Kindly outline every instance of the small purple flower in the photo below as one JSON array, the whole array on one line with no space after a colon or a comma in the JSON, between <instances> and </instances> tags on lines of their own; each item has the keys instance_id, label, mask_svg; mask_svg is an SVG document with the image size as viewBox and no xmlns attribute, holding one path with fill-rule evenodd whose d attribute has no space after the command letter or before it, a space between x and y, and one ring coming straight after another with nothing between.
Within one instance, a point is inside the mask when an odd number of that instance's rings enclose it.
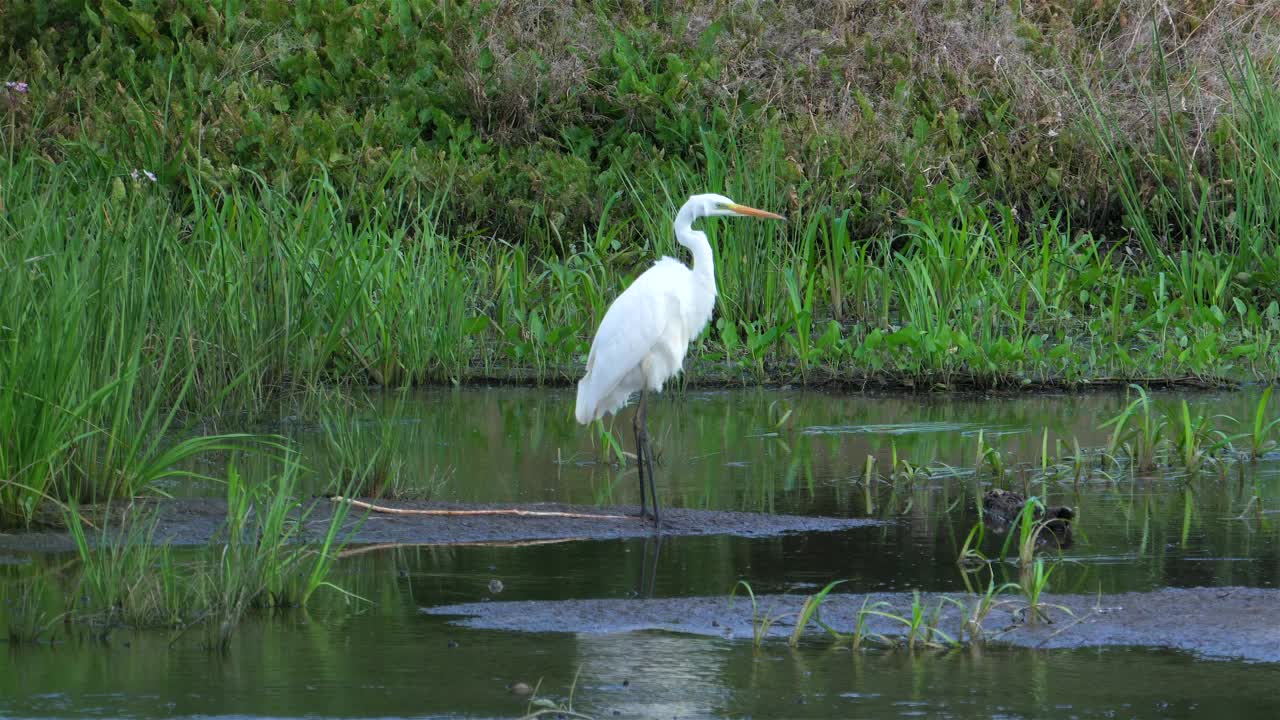
<instances>
[{"instance_id":1,"label":"small purple flower","mask_svg":"<svg viewBox=\"0 0 1280 720\"><path fill-rule=\"evenodd\" d=\"M19 81L6 81L4 84L6 89L21 94L26 94L29 89L28 83Z\"/></svg>"},{"instance_id":2,"label":"small purple flower","mask_svg":"<svg viewBox=\"0 0 1280 720\"><path fill-rule=\"evenodd\" d=\"M129 174L134 181L138 181L143 177L154 184L157 180L157 176L149 170L143 169L140 171L136 169Z\"/></svg>"}]
</instances>

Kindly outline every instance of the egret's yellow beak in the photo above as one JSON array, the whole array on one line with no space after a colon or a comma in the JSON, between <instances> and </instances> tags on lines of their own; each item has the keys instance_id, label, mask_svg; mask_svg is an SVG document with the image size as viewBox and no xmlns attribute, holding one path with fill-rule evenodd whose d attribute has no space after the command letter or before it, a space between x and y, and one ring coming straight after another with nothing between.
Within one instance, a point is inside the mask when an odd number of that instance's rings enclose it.
<instances>
[{"instance_id":1,"label":"egret's yellow beak","mask_svg":"<svg viewBox=\"0 0 1280 720\"><path fill-rule=\"evenodd\" d=\"M758 209L747 206L735 204L732 204L727 207L736 213L747 216L769 219L781 220L785 221L785 217L781 215L763 210Z\"/></svg>"}]
</instances>

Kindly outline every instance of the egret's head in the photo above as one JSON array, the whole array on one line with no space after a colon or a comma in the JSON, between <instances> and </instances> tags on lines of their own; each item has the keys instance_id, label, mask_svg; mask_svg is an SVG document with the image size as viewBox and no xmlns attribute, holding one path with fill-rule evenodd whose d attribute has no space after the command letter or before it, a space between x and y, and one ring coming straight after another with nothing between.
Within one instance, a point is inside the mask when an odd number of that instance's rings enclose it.
<instances>
[{"instance_id":1,"label":"egret's head","mask_svg":"<svg viewBox=\"0 0 1280 720\"><path fill-rule=\"evenodd\" d=\"M718 194L702 194L692 196L686 205L692 206L692 213L694 217L728 216L738 216L785 220L783 216L770 212L738 204L729 198Z\"/></svg>"}]
</instances>

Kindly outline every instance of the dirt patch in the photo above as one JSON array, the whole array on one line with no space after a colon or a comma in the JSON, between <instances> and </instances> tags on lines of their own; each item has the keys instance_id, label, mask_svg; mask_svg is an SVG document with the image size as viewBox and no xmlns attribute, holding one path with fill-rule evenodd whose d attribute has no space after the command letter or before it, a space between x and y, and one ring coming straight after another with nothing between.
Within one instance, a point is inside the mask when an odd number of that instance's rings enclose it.
<instances>
[{"instance_id":1,"label":"dirt patch","mask_svg":"<svg viewBox=\"0 0 1280 720\"><path fill-rule=\"evenodd\" d=\"M989 641L1027 647L1070 648L1101 646L1142 646L1171 648L1213 657L1280 663L1280 628L1274 620L1280 612L1280 590L1232 587L1224 588L1168 589L1152 592L1109 595L1058 595L1043 600L1057 606L1046 609L1052 623L1024 623L1026 602L1010 597L990 612L983 623L983 636ZM653 599L614 599L472 603L425 608L427 614L466 616L455 622L468 627L535 632L609 633L659 630L750 641L753 637L752 610L750 599L741 596L731 603L727 596ZM904 593L888 594L832 594L821 608L822 621L841 632L852 632L860 609L882 602L884 611L909 617L913 596ZM758 596L760 614L794 613L803 604L802 596ZM961 637L962 609L943 601L938 627L953 637ZM880 616L868 616L866 631L894 637L904 636L903 624ZM768 633L773 639L789 636L794 628L794 614L776 621ZM921 597L930 613L945 596L932 594ZM975 599L962 593L946 595L970 607ZM814 639L826 636L813 626Z\"/></svg>"},{"instance_id":2,"label":"dirt patch","mask_svg":"<svg viewBox=\"0 0 1280 720\"><path fill-rule=\"evenodd\" d=\"M357 544L447 544L533 540L596 540L651 536L655 531L651 521L640 522L637 506L574 506L559 504L489 505L380 501L381 505L404 509L465 510L517 508L530 511L575 513L615 517L588 518L536 517L504 515L426 516L367 513L353 509L347 524L347 541ZM729 535L757 537L788 533L836 531L882 523L868 519L832 518L670 508L661 510L663 535ZM218 499L175 499L150 503L157 519L154 541L174 545L202 545L217 539L226 519L226 502ZM38 530L25 532L0 532L0 552L61 552L74 550L74 543L66 531ZM309 501L312 509L306 518L304 536L309 540L322 540L334 508L327 498Z\"/></svg>"}]
</instances>

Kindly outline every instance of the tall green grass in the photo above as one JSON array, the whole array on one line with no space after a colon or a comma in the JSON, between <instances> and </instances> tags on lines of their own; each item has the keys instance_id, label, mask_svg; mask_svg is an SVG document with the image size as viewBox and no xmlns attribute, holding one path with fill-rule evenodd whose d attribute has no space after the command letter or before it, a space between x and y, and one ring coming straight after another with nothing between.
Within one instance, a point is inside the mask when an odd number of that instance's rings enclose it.
<instances>
[{"instance_id":1,"label":"tall green grass","mask_svg":"<svg viewBox=\"0 0 1280 720\"><path fill-rule=\"evenodd\" d=\"M262 416L283 391L351 380L404 383L458 378L472 355L467 327L475 319L459 246L434 235L430 205L402 193L391 202L415 205L418 226L394 226L368 207L365 223L353 224L347 217L353 211L320 176L299 200L286 200L265 187L195 192L192 207L182 210L157 184L114 176L91 163L51 164L25 154L3 167L6 214L0 216L0 303L0 524L29 523L41 502L97 501L131 495L174 473L185 460L200 453L243 446L252 439L242 435L208 435L194 432L195 424L223 416L240 425Z\"/></svg>"},{"instance_id":2,"label":"tall green grass","mask_svg":"<svg viewBox=\"0 0 1280 720\"><path fill-rule=\"evenodd\" d=\"M86 530L89 521L73 506L69 511L68 524L80 561L69 603L72 619L109 633L113 627L164 627L184 631L198 625L208 629L210 646L224 649L245 614L258 609L305 608L319 589L328 588L354 598L329 580L338 553L346 542L339 537L349 514L346 504L335 504L318 544L308 545L305 529L315 506L302 504L297 497L300 466L295 456L287 455L270 483L248 484L231 463L226 480L227 521L207 546L183 552L156 538L159 516L130 506L109 524Z\"/></svg>"},{"instance_id":3,"label":"tall green grass","mask_svg":"<svg viewBox=\"0 0 1280 720\"><path fill-rule=\"evenodd\" d=\"M180 472L179 464L200 453L242 446L251 440L243 434L197 435L182 432L188 419L233 397L248 372L242 367L216 380L205 372L212 352L194 329L198 319L171 292L191 275L183 272L177 218L155 197L115 200L111 189L75 190L69 183L76 180L75 168L46 168L57 178L52 188L44 187L33 157L3 174L10 213L0 220L6 240L0 243L0 438L0 525L31 521L42 501L95 501L127 495Z\"/></svg>"},{"instance_id":4,"label":"tall green grass","mask_svg":"<svg viewBox=\"0 0 1280 720\"><path fill-rule=\"evenodd\" d=\"M8 135L0 159L0 476L0 524L30 523L40 505L135 495L203 451L239 446L249 438L204 433L266 417L282 395L347 382L402 385L496 378L558 383L578 377L593 332L613 297L663 253L685 258L671 235L671 217L687 195L708 189L791 216L787 226L716 219L704 223L715 249L720 300L715 320L690 360L698 378L732 382L884 380L923 389L1179 379L1207 381L1269 379L1280 375L1280 246L1273 207L1280 156L1273 137L1280 126L1280 97L1244 55L1239 62L1234 114L1216 139L1224 152L1214 182L1237 189L1230 200L1196 189L1199 180L1156 170L1180 166L1179 143L1156 137L1157 162L1121 146L1099 111L1094 140L1109 149L1138 256L1116 241L1076 231L1056 212L1019 213L960 182L920 186L892 227L876 237L856 237L852 210L789 195L779 177L794 173L780 131L743 144L730 133L703 128L689 157L625 178L626 196L606 198L596 230L573 233L551 222L527 239L446 233L450 179L437 178L429 192L389 171L378 183L339 186L319 167L311 179L278 185L242 169L238 184L218 185L194 169L181 184L134 178L112 158L87 146L72 146L59 164L41 159Z\"/></svg>"}]
</instances>

